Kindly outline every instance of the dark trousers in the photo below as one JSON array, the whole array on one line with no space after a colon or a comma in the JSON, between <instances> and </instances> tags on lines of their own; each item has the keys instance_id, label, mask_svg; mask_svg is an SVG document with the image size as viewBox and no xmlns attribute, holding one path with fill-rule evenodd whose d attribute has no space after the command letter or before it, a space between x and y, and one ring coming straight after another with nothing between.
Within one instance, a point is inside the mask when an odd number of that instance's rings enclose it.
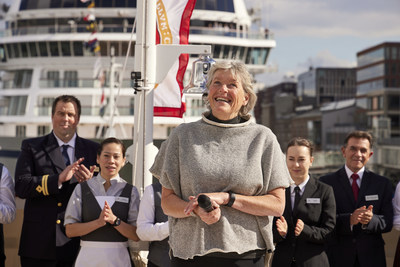
<instances>
[{"instance_id":1,"label":"dark trousers","mask_svg":"<svg viewBox=\"0 0 400 267\"><path fill-rule=\"evenodd\" d=\"M148 261L147 266L148 267L162 267L155 264L150 261Z\"/></svg>"},{"instance_id":2,"label":"dark trousers","mask_svg":"<svg viewBox=\"0 0 400 267\"><path fill-rule=\"evenodd\" d=\"M198 257L197 256L192 259L184 260L179 258L173 257L171 261L171 266L174 267L264 267L264 256L253 259L238 259L230 258L210 257L206 256Z\"/></svg>"},{"instance_id":3,"label":"dark trousers","mask_svg":"<svg viewBox=\"0 0 400 267\"><path fill-rule=\"evenodd\" d=\"M46 259L39 259L24 257L20 257L21 267L73 267L74 263L75 262L67 261L48 260Z\"/></svg>"},{"instance_id":4,"label":"dark trousers","mask_svg":"<svg viewBox=\"0 0 400 267\"><path fill-rule=\"evenodd\" d=\"M399 237L396 248L394 260L393 267L397 267L400 266L400 237Z\"/></svg>"},{"instance_id":5,"label":"dark trousers","mask_svg":"<svg viewBox=\"0 0 400 267\"><path fill-rule=\"evenodd\" d=\"M4 241L3 226L4 225L0 224L0 267L4 267L5 265L5 259L6 259L4 247Z\"/></svg>"}]
</instances>

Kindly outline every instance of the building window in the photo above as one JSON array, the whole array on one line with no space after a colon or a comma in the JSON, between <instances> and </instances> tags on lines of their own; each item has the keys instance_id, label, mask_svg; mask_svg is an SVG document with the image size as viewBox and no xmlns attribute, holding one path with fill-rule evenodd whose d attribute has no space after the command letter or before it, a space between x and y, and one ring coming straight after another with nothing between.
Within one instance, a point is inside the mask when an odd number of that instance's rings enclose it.
<instances>
[{"instance_id":1,"label":"building window","mask_svg":"<svg viewBox=\"0 0 400 267\"><path fill-rule=\"evenodd\" d=\"M26 106L27 100L27 96L13 96L9 98L9 102L7 115L25 115Z\"/></svg>"},{"instance_id":2,"label":"building window","mask_svg":"<svg viewBox=\"0 0 400 267\"><path fill-rule=\"evenodd\" d=\"M396 111L400 110L400 96L398 95L388 95L387 100L388 98L388 110L392 110Z\"/></svg>"},{"instance_id":3,"label":"building window","mask_svg":"<svg viewBox=\"0 0 400 267\"><path fill-rule=\"evenodd\" d=\"M38 136L42 136L47 134L50 133L50 127L47 125L39 125L37 128L37 134Z\"/></svg>"},{"instance_id":4,"label":"building window","mask_svg":"<svg viewBox=\"0 0 400 267\"><path fill-rule=\"evenodd\" d=\"M65 71L64 74L64 86L67 87L77 87L78 85L78 72L76 71Z\"/></svg>"},{"instance_id":5,"label":"building window","mask_svg":"<svg viewBox=\"0 0 400 267\"><path fill-rule=\"evenodd\" d=\"M26 126L24 125L17 125L16 128L16 137L26 137Z\"/></svg>"},{"instance_id":6,"label":"building window","mask_svg":"<svg viewBox=\"0 0 400 267\"><path fill-rule=\"evenodd\" d=\"M48 56L48 52L47 43L45 42L39 42L38 45L39 43L39 48L40 56L42 57L46 57Z\"/></svg>"},{"instance_id":7,"label":"building window","mask_svg":"<svg viewBox=\"0 0 400 267\"><path fill-rule=\"evenodd\" d=\"M74 56L83 56L83 46L82 42L73 42L73 46Z\"/></svg>"},{"instance_id":8,"label":"building window","mask_svg":"<svg viewBox=\"0 0 400 267\"><path fill-rule=\"evenodd\" d=\"M0 61L2 62L6 62L7 60L6 55L5 48L3 44L0 44Z\"/></svg>"},{"instance_id":9,"label":"building window","mask_svg":"<svg viewBox=\"0 0 400 267\"><path fill-rule=\"evenodd\" d=\"M104 138L106 135L107 131L109 127L107 126L96 126L95 130L96 132L96 138Z\"/></svg>"},{"instance_id":10,"label":"building window","mask_svg":"<svg viewBox=\"0 0 400 267\"><path fill-rule=\"evenodd\" d=\"M43 97L41 101L41 104L39 104L39 111L38 111L40 116L49 116L51 113L52 104L55 98L47 97Z\"/></svg>"},{"instance_id":11,"label":"building window","mask_svg":"<svg viewBox=\"0 0 400 267\"><path fill-rule=\"evenodd\" d=\"M52 57L58 57L60 55L58 46L58 42L51 42L49 43L50 47L50 52Z\"/></svg>"},{"instance_id":12,"label":"building window","mask_svg":"<svg viewBox=\"0 0 400 267\"><path fill-rule=\"evenodd\" d=\"M60 86L59 79L60 81L59 72L60 71L48 71L47 74L47 83L49 88L56 87L56 88Z\"/></svg>"},{"instance_id":13,"label":"building window","mask_svg":"<svg viewBox=\"0 0 400 267\"><path fill-rule=\"evenodd\" d=\"M37 57L38 55L36 44L35 42L30 42L29 44L30 56L33 57Z\"/></svg>"},{"instance_id":14,"label":"building window","mask_svg":"<svg viewBox=\"0 0 400 267\"><path fill-rule=\"evenodd\" d=\"M14 72L14 80L13 78L14 86L12 87L17 88L29 88L31 84L32 74L33 71L31 70L18 70Z\"/></svg>"},{"instance_id":15,"label":"building window","mask_svg":"<svg viewBox=\"0 0 400 267\"><path fill-rule=\"evenodd\" d=\"M12 44L6 44L6 48L8 57L10 59L15 57L14 49L13 48Z\"/></svg>"},{"instance_id":16,"label":"building window","mask_svg":"<svg viewBox=\"0 0 400 267\"><path fill-rule=\"evenodd\" d=\"M14 43L13 45L12 43L13 50L14 48L14 52L15 58L20 58L21 56L20 48L20 44L18 43Z\"/></svg>"},{"instance_id":17,"label":"building window","mask_svg":"<svg viewBox=\"0 0 400 267\"><path fill-rule=\"evenodd\" d=\"M61 42L61 46L62 56L71 56L71 53L70 42Z\"/></svg>"},{"instance_id":18,"label":"building window","mask_svg":"<svg viewBox=\"0 0 400 267\"><path fill-rule=\"evenodd\" d=\"M28 50L27 46L28 44L26 43L22 43L20 44L22 57L26 57L24 58L28 57Z\"/></svg>"}]
</instances>

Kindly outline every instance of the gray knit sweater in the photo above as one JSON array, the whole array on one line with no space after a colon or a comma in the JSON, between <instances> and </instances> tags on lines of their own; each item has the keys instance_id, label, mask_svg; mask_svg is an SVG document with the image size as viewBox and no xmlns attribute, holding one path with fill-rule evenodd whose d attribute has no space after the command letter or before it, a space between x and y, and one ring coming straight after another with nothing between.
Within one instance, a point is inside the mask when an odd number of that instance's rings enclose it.
<instances>
[{"instance_id":1,"label":"gray knit sweater","mask_svg":"<svg viewBox=\"0 0 400 267\"><path fill-rule=\"evenodd\" d=\"M189 196L195 196L200 193L232 191L237 194L253 196L264 195L269 191L281 187L288 187L290 183L290 178L282 152L275 136L269 128L248 121L237 124L223 124L208 120L203 113L203 119L192 123L182 124L173 131L170 136L163 144L150 170L155 177L159 178L161 183L165 188L172 189L177 196L187 201ZM272 234L272 216L255 216L242 212L230 207L221 206L221 219L213 225L208 225L197 217L177 218L169 217L170 237L170 245L175 257L187 259L213 252L236 252L240 254L249 251L257 249L274 249Z\"/></svg>"}]
</instances>

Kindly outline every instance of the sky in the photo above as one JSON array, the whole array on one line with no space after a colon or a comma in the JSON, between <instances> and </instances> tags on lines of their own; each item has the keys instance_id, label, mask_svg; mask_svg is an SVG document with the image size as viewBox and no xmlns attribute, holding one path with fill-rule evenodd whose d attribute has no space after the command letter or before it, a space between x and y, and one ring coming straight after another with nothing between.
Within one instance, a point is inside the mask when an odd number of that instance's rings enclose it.
<instances>
[{"instance_id":1,"label":"sky","mask_svg":"<svg viewBox=\"0 0 400 267\"><path fill-rule=\"evenodd\" d=\"M275 85L283 81L288 77L295 77L308 70L310 66L315 67L357 67L356 53L384 42L400 42L400 0L246 0L247 7L259 7L262 12L261 25L268 27L273 34L276 41L276 47L271 50L267 64L272 67L268 73L256 76L256 80L268 86Z\"/></svg>"},{"instance_id":2,"label":"sky","mask_svg":"<svg viewBox=\"0 0 400 267\"><path fill-rule=\"evenodd\" d=\"M400 42L400 0L244 0L248 8L257 7L261 10L260 22L264 27L268 27L276 40L276 47L271 50L268 60L269 72L256 76L256 80L268 86L275 85L283 81L288 77L296 77L300 74L307 71L310 67L356 67L356 53L384 42ZM13 0L0 0L0 3L11 3Z\"/></svg>"}]
</instances>

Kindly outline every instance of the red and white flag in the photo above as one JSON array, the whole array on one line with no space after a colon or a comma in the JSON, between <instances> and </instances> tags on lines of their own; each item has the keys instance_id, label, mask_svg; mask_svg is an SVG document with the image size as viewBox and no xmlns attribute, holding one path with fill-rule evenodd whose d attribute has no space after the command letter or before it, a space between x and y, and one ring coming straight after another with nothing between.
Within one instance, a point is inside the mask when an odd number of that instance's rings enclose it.
<instances>
[{"instance_id":1,"label":"red and white flag","mask_svg":"<svg viewBox=\"0 0 400 267\"><path fill-rule=\"evenodd\" d=\"M197 0L157 0L157 27L156 44L188 44L190 20L196 1ZM182 117L186 107L182 101L183 79L189 59L189 54L182 54L169 71L166 77L154 90L154 116L173 117Z\"/></svg>"}]
</instances>

